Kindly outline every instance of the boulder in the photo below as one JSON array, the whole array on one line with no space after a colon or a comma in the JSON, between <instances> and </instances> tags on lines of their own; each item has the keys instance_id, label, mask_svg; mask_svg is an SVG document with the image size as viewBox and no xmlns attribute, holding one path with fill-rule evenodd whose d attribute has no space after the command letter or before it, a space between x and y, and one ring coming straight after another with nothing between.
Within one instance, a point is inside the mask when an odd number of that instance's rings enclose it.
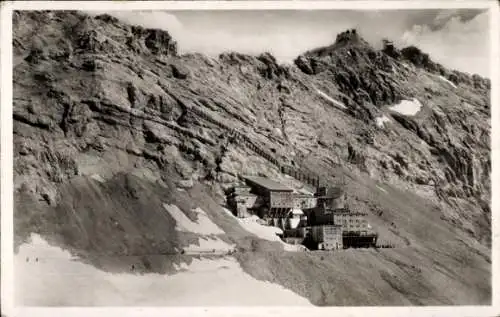
<instances>
[{"instance_id":1,"label":"boulder","mask_svg":"<svg viewBox=\"0 0 500 317\"><path fill-rule=\"evenodd\" d=\"M172 75L176 78L179 79L183 79L183 80L188 78L190 74L189 69L181 64L179 63L175 63L177 64L171 64Z\"/></svg>"}]
</instances>

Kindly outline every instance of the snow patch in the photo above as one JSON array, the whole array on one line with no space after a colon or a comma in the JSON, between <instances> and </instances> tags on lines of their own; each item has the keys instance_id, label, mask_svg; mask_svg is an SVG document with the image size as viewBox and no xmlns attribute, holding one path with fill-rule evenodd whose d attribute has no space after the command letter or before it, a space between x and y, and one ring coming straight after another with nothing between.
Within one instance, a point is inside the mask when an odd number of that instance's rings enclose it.
<instances>
[{"instance_id":1,"label":"snow patch","mask_svg":"<svg viewBox=\"0 0 500 317\"><path fill-rule=\"evenodd\" d=\"M313 192L308 190L304 188L302 188L297 191L301 194L303 194L313 196L314 196L314 193Z\"/></svg>"},{"instance_id":2,"label":"snow patch","mask_svg":"<svg viewBox=\"0 0 500 317\"><path fill-rule=\"evenodd\" d=\"M139 275L124 273L111 274L100 270L90 265L74 260L68 252L50 245L38 235L32 235L32 241L21 245L18 253L14 255L15 275L15 300L17 305L26 306L214 306L249 306L278 305L283 306L312 305L308 300L279 285L257 280L243 271L239 263L233 257L225 257L212 260L204 258L193 258L190 264L182 263L174 267L182 270L172 275L148 273Z\"/></svg>"},{"instance_id":3,"label":"snow patch","mask_svg":"<svg viewBox=\"0 0 500 317\"><path fill-rule=\"evenodd\" d=\"M253 215L246 218L238 218L238 220L242 225L244 229L257 236L262 239L270 241L282 241L277 234L281 234L284 232L279 228L272 226L263 225L257 222L261 219L257 216Z\"/></svg>"},{"instance_id":4,"label":"snow patch","mask_svg":"<svg viewBox=\"0 0 500 317\"><path fill-rule=\"evenodd\" d=\"M409 65L405 64L406 63L401 63L402 66L407 69L410 69Z\"/></svg>"},{"instance_id":5,"label":"snow patch","mask_svg":"<svg viewBox=\"0 0 500 317\"><path fill-rule=\"evenodd\" d=\"M262 239L270 241L280 242L283 246L284 250L293 252L304 251L308 249L301 245L293 245L285 243L277 234L282 234L283 232L281 229L273 226L263 225L258 222L262 219L255 215L245 218L241 218L235 217L231 211L225 208L223 208L225 212L233 218L237 220L245 230L253 234Z\"/></svg>"},{"instance_id":6,"label":"snow patch","mask_svg":"<svg viewBox=\"0 0 500 317\"><path fill-rule=\"evenodd\" d=\"M174 263L173 266L176 271L185 270L187 270L189 268L187 264L188 263L182 262L178 265Z\"/></svg>"},{"instance_id":7,"label":"snow patch","mask_svg":"<svg viewBox=\"0 0 500 317\"><path fill-rule=\"evenodd\" d=\"M196 222L191 221L176 205L163 204L164 207L175 220L176 222L176 230L186 232L191 232L200 234L204 235L215 234L224 234L225 232L208 218L206 214L202 209L198 208L194 210L197 214L197 218L198 218Z\"/></svg>"},{"instance_id":8,"label":"snow patch","mask_svg":"<svg viewBox=\"0 0 500 317\"><path fill-rule=\"evenodd\" d=\"M303 252L307 251L307 248L305 246L301 245L295 245L289 244L282 242L284 247L285 252L286 251L293 252Z\"/></svg>"},{"instance_id":9,"label":"snow patch","mask_svg":"<svg viewBox=\"0 0 500 317\"><path fill-rule=\"evenodd\" d=\"M101 183L105 183L105 179L100 175L98 174L95 174L91 175L91 178Z\"/></svg>"},{"instance_id":10,"label":"snow patch","mask_svg":"<svg viewBox=\"0 0 500 317\"><path fill-rule=\"evenodd\" d=\"M383 188L377 185L375 186L380 190L385 193L387 193L387 191Z\"/></svg>"},{"instance_id":11,"label":"snow patch","mask_svg":"<svg viewBox=\"0 0 500 317\"><path fill-rule=\"evenodd\" d=\"M257 222L261 219L257 216L253 215L251 217L243 218L238 218L238 220L241 224L244 229L262 239L270 241L280 242L283 246L286 251L296 252L299 251L304 251L307 249L301 245L293 245L285 243L277 234L282 234L283 232L280 228L272 226L264 225Z\"/></svg>"},{"instance_id":12,"label":"snow patch","mask_svg":"<svg viewBox=\"0 0 500 317\"><path fill-rule=\"evenodd\" d=\"M452 82L443 76L438 76L439 78L440 79L445 82L446 82L452 86L452 87L457 88L457 86Z\"/></svg>"},{"instance_id":13,"label":"snow patch","mask_svg":"<svg viewBox=\"0 0 500 317\"><path fill-rule=\"evenodd\" d=\"M301 209L295 208L292 209L292 214L295 215L303 215L304 213Z\"/></svg>"},{"instance_id":14,"label":"snow patch","mask_svg":"<svg viewBox=\"0 0 500 317\"><path fill-rule=\"evenodd\" d=\"M386 122L390 122L390 119L385 115L383 115L383 116L375 118L375 122L377 126L377 127L382 128L384 127L384 123Z\"/></svg>"},{"instance_id":15,"label":"snow patch","mask_svg":"<svg viewBox=\"0 0 500 317\"><path fill-rule=\"evenodd\" d=\"M321 90L317 89L316 88L317 93L325 99L331 102L337 106L343 109L347 109L347 108L343 103L339 101L334 99L323 92Z\"/></svg>"},{"instance_id":16,"label":"snow patch","mask_svg":"<svg viewBox=\"0 0 500 317\"><path fill-rule=\"evenodd\" d=\"M397 70L394 65L391 65L392 74L393 73L397 75L398 74Z\"/></svg>"},{"instance_id":17,"label":"snow patch","mask_svg":"<svg viewBox=\"0 0 500 317\"><path fill-rule=\"evenodd\" d=\"M389 107L389 110L392 110L404 115L414 116L415 115L419 112L422 106L422 105L418 99L414 98L411 100L403 100L399 103L391 107Z\"/></svg>"}]
</instances>

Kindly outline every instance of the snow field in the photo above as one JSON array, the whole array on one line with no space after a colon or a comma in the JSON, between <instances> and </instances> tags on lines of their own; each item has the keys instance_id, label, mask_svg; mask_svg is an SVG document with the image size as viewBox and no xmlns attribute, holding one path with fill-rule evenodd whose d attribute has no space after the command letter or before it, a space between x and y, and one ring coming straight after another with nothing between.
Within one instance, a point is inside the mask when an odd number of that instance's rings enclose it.
<instances>
[{"instance_id":1,"label":"snow field","mask_svg":"<svg viewBox=\"0 0 500 317\"><path fill-rule=\"evenodd\" d=\"M14 255L15 267L15 275L16 304L27 306L151 306L244 305L292 305L296 306L311 305L308 300L282 287L272 283L259 281L244 272L239 264L234 258L226 257L214 260L193 258L191 264L182 263L174 267L184 270L173 275L151 274L136 275L123 273L114 274L101 271L90 265L75 261L67 251L51 246L38 235L32 235L31 242L21 245L18 253ZM36 263L35 258L40 259Z\"/></svg>"}]
</instances>

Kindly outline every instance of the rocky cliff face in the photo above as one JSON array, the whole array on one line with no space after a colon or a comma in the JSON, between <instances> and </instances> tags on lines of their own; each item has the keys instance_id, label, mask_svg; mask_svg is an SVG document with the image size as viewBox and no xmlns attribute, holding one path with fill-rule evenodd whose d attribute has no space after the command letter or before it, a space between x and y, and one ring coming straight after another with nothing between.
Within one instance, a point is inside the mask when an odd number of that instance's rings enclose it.
<instances>
[{"instance_id":1,"label":"rocky cliff face","mask_svg":"<svg viewBox=\"0 0 500 317\"><path fill-rule=\"evenodd\" d=\"M488 245L490 231L481 229L489 227L490 180L491 163L489 153L489 116L490 106L489 99L490 83L488 79L448 70L433 61L416 47L407 47L400 51L388 45L381 51L373 50L354 30L339 34L335 43L331 46L314 50L298 57L295 63L303 72L312 75L314 79L336 86L342 100L348 107L347 112L355 118L364 122L372 136L367 139L357 132L357 143L351 145L351 153L358 148L364 150L363 168L371 174L386 179L401 181L418 192L431 190L429 194L444 204L452 220L461 222L464 228ZM407 115L390 110L388 106L412 99L418 100L422 107L415 115ZM379 130L374 127L377 120L385 115L391 123Z\"/></svg>"},{"instance_id":2,"label":"rocky cliff face","mask_svg":"<svg viewBox=\"0 0 500 317\"><path fill-rule=\"evenodd\" d=\"M95 211L100 208L125 209L129 217L148 217L133 210L148 210L147 203L188 195L180 200L196 200L192 191L201 186L210 193L210 198L220 202L223 189L236 180L239 174L252 173L282 178L278 165L282 163L313 172L326 182L334 180L341 172L348 178L348 198L351 206L368 211L385 240L396 242L405 251L395 251L390 260L370 254L382 268L387 260L404 271L380 273L380 281L402 296L397 303L481 303L489 301L489 251L491 238L490 183L490 83L487 79L445 69L415 47L374 49L354 31L340 33L333 45L303 53L292 65L279 65L271 54L252 56L232 52L211 58L196 53L178 55L176 43L167 31L146 29L125 24L108 15L91 17L75 12L15 12L14 17L14 164L16 208L16 237L20 243L30 231L44 234L80 254L89 255L99 246L100 252L126 252L127 248L137 250L157 235L165 242L162 248L172 251L182 239L148 231L147 222L135 227L127 222L128 231L114 224L117 220ZM290 277L271 270L276 265L284 265L297 272L307 256L259 259L259 252L243 254L242 260L265 264L269 272L253 268L246 262L247 270L264 279L278 281L321 304L349 303L325 296L326 287L312 290L304 285L322 270L295 275L296 283L288 286ZM421 261L423 267L441 261L450 280L459 281L453 294L447 294L428 273L415 273L401 262ZM106 184L106 194L89 185L90 181ZM467 280L465 272L480 267L478 276ZM372 299L366 303L391 302L391 298ZM72 232L72 228L88 233L86 238ZM99 230L106 230L109 235L93 236ZM415 259L407 249L411 247L418 251ZM78 206L79 201L89 201L88 207ZM154 189L136 182L156 184ZM321 266L319 258L314 255L312 261ZM155 215L150 225L162 220ZM416 286L415 295L406 293ZM97 219L105 225L96 228Z\"/></svg>"}]
</instances>

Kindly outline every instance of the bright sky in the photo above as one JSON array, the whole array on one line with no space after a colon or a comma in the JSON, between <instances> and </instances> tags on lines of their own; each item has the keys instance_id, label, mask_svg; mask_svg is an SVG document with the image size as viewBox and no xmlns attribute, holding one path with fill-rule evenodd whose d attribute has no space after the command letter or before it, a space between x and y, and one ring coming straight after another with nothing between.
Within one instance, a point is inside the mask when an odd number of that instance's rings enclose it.
<instances>
[{"instance_id":1,"label":"bright sky","mask_svg":"<svg viewBox=\"0 0 500 317\"><path fill-rule=\"evenodd\" d=\"M178 42L180 52L198 52L213 56L225 51L236 51L255 55L268 50L281 62L290 62L301 53L310 49L331 44L339 32L356 27L363 37L377 47L384 36L391 39L398 45L416 45L431 56L436 61L450 68L489 77L489 13L476 10L447 10L414 10L364 11L343 10L291 11L170 11L112 12L114 16L133 24L139 24L147 27L160 28L169 31Z\"/></svg>"}]
</instances>

